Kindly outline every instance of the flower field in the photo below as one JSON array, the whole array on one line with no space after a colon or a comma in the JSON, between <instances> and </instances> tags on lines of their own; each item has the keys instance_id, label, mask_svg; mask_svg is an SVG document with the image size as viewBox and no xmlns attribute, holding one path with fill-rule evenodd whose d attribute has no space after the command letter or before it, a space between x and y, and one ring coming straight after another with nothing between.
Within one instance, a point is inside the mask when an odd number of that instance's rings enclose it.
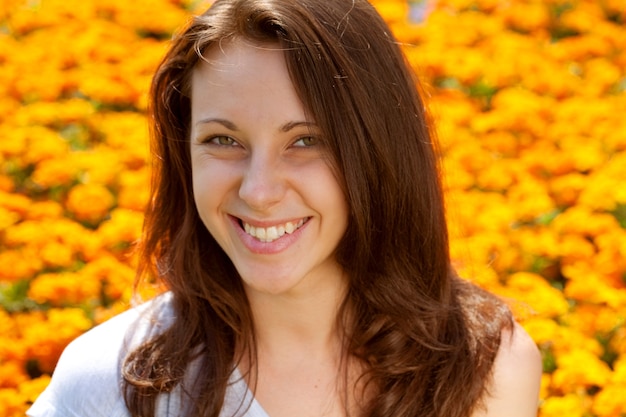
<instances>
[{"instance_id":1,"label":"flower field","mask_svg":"<svg viewBox=\"0 0 626 417\"><path fill-rule=\"evenodd\" d=\"M454 260L463 276L506 298L542 351L544 363L540 417L626 417L626 4L621 0L436 0L427 4L379 0L374 3L391 25L424 84L441 143ZM134 276L133 243L140 237L143 208L147 202L150 173L145 104L149 80L174 30L184 24L192 12L203 8L202 2L186 0L0 0L0 416L20 417L48 382L60 353L70 340L129 306ZM145 287L146 296L157 290Z\"/></svg>"}]
</instances>

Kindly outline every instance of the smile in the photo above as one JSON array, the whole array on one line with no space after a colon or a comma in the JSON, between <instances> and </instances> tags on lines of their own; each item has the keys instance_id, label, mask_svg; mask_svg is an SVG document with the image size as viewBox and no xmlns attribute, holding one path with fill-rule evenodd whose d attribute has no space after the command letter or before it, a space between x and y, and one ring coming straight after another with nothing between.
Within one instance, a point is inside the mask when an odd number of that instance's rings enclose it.
<instances>
[{"instance_id":1,"label":"smile","mask_svg":"<svg viewBox=\"0 0 626 417\"><path fill-rule=\"evenodd\" d=\"M306 223L310 218L304 218L296 222L287 222L283 224L279 224L268 227L256 227L243 221L240 222L245 232L251 236L262 242L267 243L273 242L286 234L292 234Z\"/></svg>"}]
</instances>

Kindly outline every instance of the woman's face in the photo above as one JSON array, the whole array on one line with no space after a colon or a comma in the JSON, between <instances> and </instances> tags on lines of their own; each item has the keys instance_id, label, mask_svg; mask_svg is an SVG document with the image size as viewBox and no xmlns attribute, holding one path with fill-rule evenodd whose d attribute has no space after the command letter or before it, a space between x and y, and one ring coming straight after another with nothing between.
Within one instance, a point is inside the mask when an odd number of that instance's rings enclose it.
<instances>
[{"instance_id":1,"label":"woman's face","mask_svg":"<svg viewBox=\"0 0 626 417\"><path fill-rule=\"evenodd\" d=\"M283 53L273 44L254 45L235 39L210 48L192 75L191 126L190 135L194 198L199 215L208 230L230 258L241 276L247 291L277 294L310 291L318 286L338 284L341 270L334 257L334 252L347 227L348 208L345 196L331 166L315 122L306 118L304 108L289 77Z\"/></svg>"}]
</instances>

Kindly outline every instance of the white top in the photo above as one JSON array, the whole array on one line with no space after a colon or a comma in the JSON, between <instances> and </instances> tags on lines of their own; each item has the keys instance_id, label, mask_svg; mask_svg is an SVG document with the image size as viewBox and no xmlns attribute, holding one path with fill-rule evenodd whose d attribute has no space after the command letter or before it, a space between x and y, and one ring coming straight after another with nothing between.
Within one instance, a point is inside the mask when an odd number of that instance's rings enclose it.
<instances>
[{"instance_id":1,"label":"white top","mask_svg":"<svg viewBox=\"0 0 626 417\"><path fill-rule=\"evenodd\" d=\"M67 346L62 355L55 370L50 384L26 413L31 417L130 417L130 413L126 407L122 393L121 365L126 353L159 330L166 328L173 322L172 295L167 293L149 302L121 314L96 327L79 337ZM219 417L269 417L254 398L254 397L236 368L231 376L225 399L225 405ZM178 387L170 393L161 394L158 399L156 417L184 417L184 407L181 407L182 390ZM127 331L133 326L132 335Z\"/></svg>"}]
</instances>

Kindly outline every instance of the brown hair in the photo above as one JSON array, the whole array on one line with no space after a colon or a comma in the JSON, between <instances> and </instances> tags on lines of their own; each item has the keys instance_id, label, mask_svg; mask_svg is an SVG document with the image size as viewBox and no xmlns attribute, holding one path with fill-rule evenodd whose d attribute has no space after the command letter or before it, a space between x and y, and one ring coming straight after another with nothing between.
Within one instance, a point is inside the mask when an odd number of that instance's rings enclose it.
<instances>
[{"instance_id":1,"label":"brown hair","mask_svg":"<svg viewBox=\"0 0 626 417\"><path fill-rule=\"evenodd\" d=\"M176 316L174 325L130 354L124 365L125 398L133 416L153 416L157 395L180 384L192 360L203 368L193 383L191 415L220 415L229 376L238 359L234 347L240 343L254 356L254 339L251 312L236 269L200 221L193 201L189 147L190 102L188 87L190 73L208 47L228 38L239 37L254 41L277 43L283 48L291 78L304 105L326 137L328 147L346 193L350 211L348 228L337 250L337 258L350 278L350 287L338 320L344 322L349 310L352 320L345 329L346 354L361 359L366 368L362 378L375 394L362 405L366 416L469 417L488 389L490 373L503 327L511 325L510 313L498 300L457 278L450 265L447 231L435 143L416 81L388 27L370 4L363 0L218 0L204 15L197 17L177 36L153 79L151 102L153 122L154 178L152 203L147 211L140 274L154 273L172 291Z\"/></svg>"}]
</instances>

